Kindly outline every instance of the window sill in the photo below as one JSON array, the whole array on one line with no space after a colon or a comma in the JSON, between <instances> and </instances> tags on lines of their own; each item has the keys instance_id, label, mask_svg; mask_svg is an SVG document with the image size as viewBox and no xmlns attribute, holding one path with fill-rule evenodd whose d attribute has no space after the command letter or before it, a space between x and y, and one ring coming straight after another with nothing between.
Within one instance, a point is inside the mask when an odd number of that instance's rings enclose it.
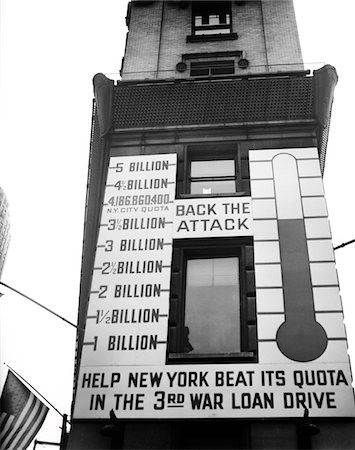
<instances>
[{"instance_id":1,"label":"window sill","mask_svg":"<svg viewBox=\"0 0 355 450\"><path fill-rule=\"evenodd\" d=\"M207 364L222 363L250 363L257 362L256 354L252 352L240 352L236 353L218 353L206 354L174 353L169 353L168 358L168 364L183 364L187 363L194 364L202 364L209 363Z\"/></svg>"},{"instance_id":2,"label":"window sill","mask_svg":"<svg viewBox=\"0 0 355 450\"><path fill-rule=\"evenodd\" d=\"M201 35L188 35L185 40L189 43L198 42L204 42L219 41L230 40L234 40L238 39L238 34L236 33L231 33L227 34L221 34Z\"/></svg>"}]
</instances>

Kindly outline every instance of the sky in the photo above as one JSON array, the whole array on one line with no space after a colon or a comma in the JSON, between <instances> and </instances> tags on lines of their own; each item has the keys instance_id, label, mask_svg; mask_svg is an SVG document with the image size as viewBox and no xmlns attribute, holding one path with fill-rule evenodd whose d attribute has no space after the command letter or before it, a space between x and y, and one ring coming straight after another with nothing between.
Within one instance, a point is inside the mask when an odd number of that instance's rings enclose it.
<instances>
[{"instance_id":1,"label":"sky","mask_svg":"<svg viewBox=\"0 0 355 450\"><path fill-rule=\"evenodd\" d=\"M10 204L11 242L1 281L43 304L76 324L79 292L80 272L93 91L92 78L99 71L117 80L124 51L126 0L2 0L0 10L1 31L0 48L0 186L5 190ZM336 89L328 146L324 182L334 246L355 238L355 210L352 196L355 191L355 153L352 142L353 118L349 111L355 103L354 76L355 70L352 49L355 8L352 0L294 0L305 67L312 70L327 64L334 65L340 78ZM62 413L70 414L75 348L75 328L0 285L0 292L6 295L0 298L1 388L9 365L19 373ZM355 365L355 328L351 322L355 309L353 289L355 244L335 251L348 336L350 354ZM36 439L59 443L61 418L57 412L51 410Z\"/></svg>"}]
</instances>

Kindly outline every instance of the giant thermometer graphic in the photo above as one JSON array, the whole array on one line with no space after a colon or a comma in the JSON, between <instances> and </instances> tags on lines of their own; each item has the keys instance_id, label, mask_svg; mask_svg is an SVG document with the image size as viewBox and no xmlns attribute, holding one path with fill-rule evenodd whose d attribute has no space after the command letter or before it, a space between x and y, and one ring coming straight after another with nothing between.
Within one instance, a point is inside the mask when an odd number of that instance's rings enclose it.
<instances>
[{"instance_id":1,"label":"giant thermometer graphic","mask_svg":"<svg viewBox=\"0 0 355 450\"><path fill-rule=\"evenodd\" d=\"M278 347L283 354L290 359L301 362L306 362L314 360L321 356L327 347L327 336L323 327L316 321L310 268L307 245L305 225L303 215L302 202L296 160L291 154L279 154L273 158L273 165L277 213L283 284L285 320L278 329L276 338Z\"/></svg>"}]
</instances>

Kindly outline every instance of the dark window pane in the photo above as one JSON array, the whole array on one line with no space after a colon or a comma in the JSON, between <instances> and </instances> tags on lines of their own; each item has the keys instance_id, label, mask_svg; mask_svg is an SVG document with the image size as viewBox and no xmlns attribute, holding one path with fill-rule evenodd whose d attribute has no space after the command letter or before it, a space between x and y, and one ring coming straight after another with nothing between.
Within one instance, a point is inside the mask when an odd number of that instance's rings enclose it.
<instances>
[{"instance_id":1,"label":"dark window pane","mask_svg":"<svg viewBox=\"0 0 355 450\"><path fill-rule=\"evenodd\" d=\"M190 76L208 76L209 74L209 68L201 67L198 66L196 67L191 66Z\"/></svg>"},{"instance_id":2,"label":"dark window pane","mask_svg":"<svg viewBox=\"0 0 355 450\"><path fill-rule=\"evenodd\" d=\"M224 60L220 61L216 61L196 62L191 62L190 74L191 76L212 75L234 74L235 70L234 60Z\"/></svg>"},{"instance_id":3,"label":"dark window pane","mask_svg":"<svg viewBox=\"0 0 355 450\"><path fill-rule=\"evenodd\" d=\"M211 67L211 74L213 75L230 74L234 74L234 61L220 61L215 64L215 65Z\"/></svg>"}]
</instances>

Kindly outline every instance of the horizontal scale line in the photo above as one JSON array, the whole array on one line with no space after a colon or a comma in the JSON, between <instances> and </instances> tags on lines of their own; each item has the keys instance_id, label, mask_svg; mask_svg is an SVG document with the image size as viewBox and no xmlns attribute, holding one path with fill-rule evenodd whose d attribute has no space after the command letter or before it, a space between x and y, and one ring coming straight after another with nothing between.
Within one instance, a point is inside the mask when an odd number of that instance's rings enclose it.
<instances>
[{"instance_id":1,"label":"horizontal scale line","mask_svg":"<svg viewBox=\"0 0 355 450\"><path fill-rule=\"evenodd\" d=\"M253 200L274 200L275 198L275 196L271 196L273 197L252 197Z\"/></svg>"},{"instance_id":2,"label":"horizontal scale line","mask_svg":"<svg viewBox=\"0 0 355 450\"><path fill-rule=\"evenodd\" d=\"M277 286L256 286L256 289L279 289L283 287L284 286L281 285Z\"/></svg>"},{"instance_id":3,"label":"horizontal scale line","mask_svg":"<svg viewBox=\"0 0 355 450\"><path fill-rule=\"evenodd\" d=\"M345 337L328 337L328 341L345 341L348 339Z\"/></svg>"},{"instance_id":4,"label":"horizontal scale line","mask_svg":"<svg viewBox=\"0 0 355 450\"><path fill-rule=\"evenodd\" d=\"M259 221L263 220L264 221L268 221L272 220L275 221L277 220L276 215L275 217L269 218L253 218L253 221Z\"/></svg>"},{"instance_id":5,"label":"horizontal scale line","mask_svg":"<svg viewBox=\"0 0 355 450\"><path fill-rule=\"evenodd\" d=\"M277 262L255 262L255 265L280 265L281 263L281 261Z\"/></svg>"},{"instance_id":6,"label":"horizontal scale line","mask_svg":"<svg viewBox=\"0 0 355 450\"><path fill-rule=\"evenodd\" d=\"M323 288L328 287L326 288L331 287L335 287L339 289L339 285L337 284L324 284L322 285L312 285L313 288Z\"/></svg>"},{"instance_id":7,"label":"horizontal scale line","mask_svg":"<svg viewBox=\"0 0 355 450\"><path fill-rule=\"evenodd\" d=\"M254 243L257 242L279 242L279 239L277 238L271 239L272 238L268 239L254 239Z\"/></svg>"},{"instance_id":8,"label":"horizontal scale line","mask_svg":"<svg viewBox=\"0 0 355 450\"><path fill-rule=\"evenodd\" d=\"M324 198L324 194L320 194L318 195L302 195L301 198Z\"/></svg>"}]
</instances>

